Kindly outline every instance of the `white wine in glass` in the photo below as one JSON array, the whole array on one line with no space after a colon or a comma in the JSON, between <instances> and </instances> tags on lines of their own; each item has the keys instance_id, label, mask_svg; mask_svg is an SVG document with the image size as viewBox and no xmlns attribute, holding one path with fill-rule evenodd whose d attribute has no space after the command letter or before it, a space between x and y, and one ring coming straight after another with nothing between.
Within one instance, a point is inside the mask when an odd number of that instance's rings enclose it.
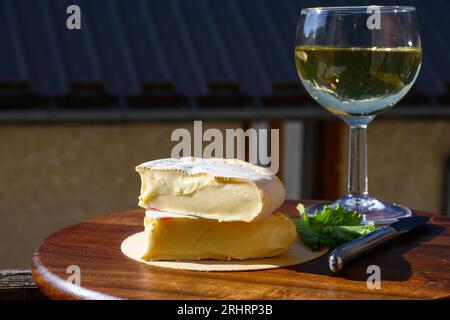
<instances>
[{"instance_id":1,"label":"white wine in glass","mask_svg":"<svg viewBox=\"0 0 450 320\"><path fill-rule=\"evenodd\" d=\"M366 130L368 125L376 115L394 106L409 90L417 77L421 64L422 52L417 26L415 11L414 7L401 7L377 6L380 22L379 28L369 28L367 21L374 12L366 7L346 7L312 8L302 10L297 31L295 51L295 62L299 77L307 91L319 104L335 115L340 117L350 126L348 194L334 202L325 205L340 205L347 209L359 211L365 220L372 220L378 223L386 223L412 214L408 208L395 204L386 204L368 195ZM324 204L308 207L309 214L321 208Z\"/></svg>"}]
</instances>

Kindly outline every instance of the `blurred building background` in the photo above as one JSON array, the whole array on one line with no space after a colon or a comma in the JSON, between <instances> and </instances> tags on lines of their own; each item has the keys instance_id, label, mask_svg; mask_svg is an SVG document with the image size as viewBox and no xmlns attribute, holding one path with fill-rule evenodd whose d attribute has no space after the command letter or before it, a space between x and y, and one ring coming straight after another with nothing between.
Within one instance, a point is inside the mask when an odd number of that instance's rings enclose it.
<instances>
[{"instance_id":1,"label":"blurred building background","mask_svg":"<svg viewBox=\"0 0 450 320\"><path fill-rule=\"evenodd\" d=\"M203 120L204 128L279 128L281 133L281 166L279 175L286 184L289 198L335 199L346 192L347 133L345 125L315 104L300 85L293 61L294 38L298 15L302 7L342 5L370 5L369 1L220 0L0 0L0 216L0 268L27 267L34 249L45 236L61 227L110 212L136 207L140 181L134 170L135 165L150 159L169 157L175 142L170 141L171 132L178 127L192 129L194 119ZM450 31L450 4L444 0L434 0L432 6L423 1L379 1L375 4L415 5L418 11L424 54L422 69L415 86L399 105L379 117L369 128L369 185L371 193L383 200L442 214L450 214ZM81 7L81 30L68 30L66 9L71 3Z\"/></svg>"}]
</instances>

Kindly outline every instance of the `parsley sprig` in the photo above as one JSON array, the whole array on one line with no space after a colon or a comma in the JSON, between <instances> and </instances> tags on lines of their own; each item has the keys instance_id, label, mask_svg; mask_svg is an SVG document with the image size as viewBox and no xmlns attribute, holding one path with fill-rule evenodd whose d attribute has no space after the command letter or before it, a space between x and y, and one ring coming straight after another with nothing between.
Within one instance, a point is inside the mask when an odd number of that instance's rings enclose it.
<instances>
[{"instance_id":1,"label":"parsley sprig","mask_svg":"<svg viewBox=\"0 0 450 320\"><path fill-rule=\"evenodd\" d=\"M306 212L305 208L302 204L298 204L297 209L301 216L297 219L292 219L298 230L298 232L303 241L315 251L319 250L325 247L332 249L347 242L365 235L373 231L376 228L372 222L361 226L361 215L356 211L351 210L347 212L341 205L334 208L329 206L325 206L322 211L316 211L314 215L309 217Z\"/></svg>"}]
</instances>

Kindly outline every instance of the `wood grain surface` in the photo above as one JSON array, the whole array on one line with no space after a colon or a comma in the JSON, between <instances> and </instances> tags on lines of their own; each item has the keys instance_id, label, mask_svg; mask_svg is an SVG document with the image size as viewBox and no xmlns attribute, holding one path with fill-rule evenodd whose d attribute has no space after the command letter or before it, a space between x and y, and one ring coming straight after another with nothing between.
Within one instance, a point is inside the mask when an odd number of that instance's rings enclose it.
<instances>
[{"instance_id":1,"label":"wood grain surface","mask_svg":"<svg viewBox=\"0 0 450 320\"><path fill-rule=\"evenodd\" d=\"M129 259L121 253L120 244L126 237L143 229L142 219L145 213L141 208L100 217L62 229L45 239L32 257L32 273L38 287L47 296L53 299L446 299L450 298L450 218L435 216L422 228L400 237L389 244L348 265L340 275L334 275L329 271L326 256L310 262L292 267L260 271L240 272L202 272L166 269L146 265ZM366 268L371 265L378 265L381 270L381 289L368 289L366 281L369 276ZM66 272L69 265L78 265L81 271L81 286L66 281L70 275ZM294 214L297 201L287 201L280 210L286 213ZM430 215L429 213L414 211L419 215ZM300 202L310 204L310 200Z\"/></svg>"}]
</instances>

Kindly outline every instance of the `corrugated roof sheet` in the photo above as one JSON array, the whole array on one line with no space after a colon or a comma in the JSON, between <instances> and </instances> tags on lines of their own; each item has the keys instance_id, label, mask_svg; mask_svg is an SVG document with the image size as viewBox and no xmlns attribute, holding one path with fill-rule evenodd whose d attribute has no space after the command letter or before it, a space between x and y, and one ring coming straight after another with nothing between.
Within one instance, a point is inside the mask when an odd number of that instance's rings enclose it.
<instances>
[{"instance_id":1,"label":"corrugated roof sheet","mask_svg":"<svg viewBox=\"0 0 450 320\"><path fill-rule=\"evenodd\" d=\"M240 94L255 98L274 95L274 84L299 83L293 60L293 47L298 15L302 7L342 5L355 5L354 1L243 0L67 0L0 0L0 81L18 81L27 83L28 93L54 97L69 95L74 82L88 82L97 84L105 94L120 97L143 95L146 85L158 83L169 84L169 93L190 98L209 95L215 83L235 84ZM435 0L431 2L398 0L394 1L378 1L378 4L413 5L417 7L424 51L423 66L415 87L415 92L433 98L446 93L450 75L450 4L444 0ZM72 4L80 5L82 12L82 31L73 31L66 28L66 8ZM369 1L359 1L358 5L368 5ZM298 84L299 95L303 92Z\"/></svg>"}]
</instances>

